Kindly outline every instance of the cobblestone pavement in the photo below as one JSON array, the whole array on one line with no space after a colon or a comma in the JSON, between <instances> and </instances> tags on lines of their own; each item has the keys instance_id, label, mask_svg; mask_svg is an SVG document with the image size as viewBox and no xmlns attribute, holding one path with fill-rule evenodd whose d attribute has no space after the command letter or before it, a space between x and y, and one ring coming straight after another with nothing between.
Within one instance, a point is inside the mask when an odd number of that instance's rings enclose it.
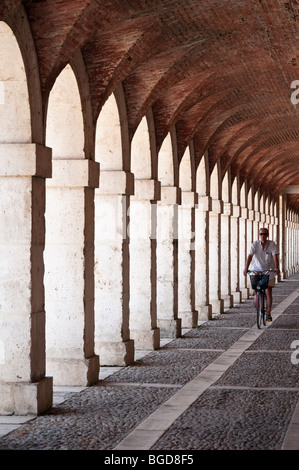
<instances>
[{"instance_id":1,"label":"cobblestone pavement","mask_svg":"<svg viewBox=\"0 0 299 470\"><path fill-rule=\"evenodd\" d=\"M20 425L0 438L0 450L117 450L143 449L162 450L259 450L299 449L298 425L299 421L299 322L299 273L275 286L273 308L273 322L260 330L256 329L253 300L249 299L222 314L218 317L186 332L182 337L169 342L158 350L149 353L129 367L121 368L94 386L63 394L51 410ZM5 422L5 417L1 417L0 424Z\"/></svg>"}]
</instances>

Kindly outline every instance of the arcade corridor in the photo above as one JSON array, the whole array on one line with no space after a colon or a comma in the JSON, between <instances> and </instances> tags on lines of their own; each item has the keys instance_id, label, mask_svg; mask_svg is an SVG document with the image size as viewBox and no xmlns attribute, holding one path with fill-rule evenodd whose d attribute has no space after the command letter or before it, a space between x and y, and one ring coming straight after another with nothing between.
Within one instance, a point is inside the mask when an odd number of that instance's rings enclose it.
<instances>
[{"instance_id":1,"label":"arcade corridor","mask_svg":"<svg viewBox=\"0 0 299 470\"><path fill-rule=\"evenodd\" d=\"M178 422L188 434L183 414L202 407L209 394L215 395L215 410L206 411L210 417L231 400L254 400L256 386L265 396L272 387L278 410L289 410L272 421L279 431L272 444L276 449L288 443L297 401L296 365L289 360L298 329L296 305L299 259L299 200L298 127L299 121L298 8L293 1L271 0L1 0L0 5L0 411L0 427L28 420L23 442L5 431L0 446L29 446L31 426L56 426L56 420L70 426L56 400L62 390L83 390L69 400L70 414L81 415L83 428L89 412L89 397L98 393L99 407L93 418L110 429L120 426L114 440L91 436L87 448L121 446L127 432L139 431L143 418L155 431L145 445L164 447L163 432L169 432L170 447L183 446L170 426ZM267 229L279 252L279 264L274 287L275 304L288 303L258 339L254 326L251 285L243 270L252 242L258 238L260 228ZM244 360L259 358L260 348L275 356L275 364L261 372L266 385L247 384L245 372L232 383L228 375ZM217 368L222 356L234 359L233 368L218 376L201 389L201 375ZM119 414L129 414L123 399L137 406L125 430ZM226 446L228 441L209 442L200 434L192 446ZM282 368L281 383L276 383L270 372ZM177 403L175 413L168 416L168 401ZM101 381L111 367L115 374L105 384ZM38 438L37 446L54 446L52 439L47 443ZM243 335L250 338L250 346L244 351ZM116 415L105 414L111 403ZM127 386L131 381L152 386ZM71 447L79 442L72 439L63 445ZM161 416L163 434L156 429ZM234 389L226 392L226 383Z\"/></svg>"}]
</instances>

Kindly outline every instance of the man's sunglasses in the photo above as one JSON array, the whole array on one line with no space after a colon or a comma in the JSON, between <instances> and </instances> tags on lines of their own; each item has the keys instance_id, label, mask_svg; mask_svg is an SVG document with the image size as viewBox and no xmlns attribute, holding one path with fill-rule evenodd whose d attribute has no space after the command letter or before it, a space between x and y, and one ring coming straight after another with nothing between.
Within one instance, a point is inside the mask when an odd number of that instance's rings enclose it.
<instances>
[{"instance_id":1,"label":"man's sunglasses","mask_svg":"<svg viewBox=\"0 0 299 470\"><path fill-rule=\"evenodd\" d=\"M268 233L259 233L260 236L268 236Z\"/></svg>"}]
</instances>

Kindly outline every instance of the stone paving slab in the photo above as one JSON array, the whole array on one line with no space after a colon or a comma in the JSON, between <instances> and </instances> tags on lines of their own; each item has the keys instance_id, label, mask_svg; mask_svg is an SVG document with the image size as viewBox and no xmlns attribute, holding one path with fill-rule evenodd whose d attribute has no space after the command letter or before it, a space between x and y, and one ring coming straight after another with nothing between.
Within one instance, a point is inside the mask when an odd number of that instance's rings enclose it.
<instances>
[{"instance_id":1,"label":"stone paving slab","mask_svg":"<svg viewBox=\"0 0 299 470\"><path fill-rule=\"evenodd\" d=\"M291 353L284 352L280 353L275 351L273 352L261 351L263 352L246 352L235 362L234 367L228 370L218 381L217 385L233 386L240 385L250 387L299 387L299 372L298 365L291 364Z\"/></svg>"},{"instance_id":2,"label":"stone paving slab","mask_svg":"<svg viewBox=\"0 0 299 470\"><path fill-rule=\"evenodd\" d=\"M266 331L264 332L262 337L258 338L252 346L250 346L249 350L257 350L264 351L262 350L275 351L291 351L295 348L293 342L299 340L299 331L296 329L279 330L279 329L268 327Z\"/></svg>"},{"instance_id":3,"label":"stone paving slab","mask_svg":"<svg viewBox=\"0 0 299 470\"><path fill-rule=\"evenodd\" d=\"M128 382L153 383L176 384L185 384L195 376L219 355L220 351L174 350L168 350L162 349L145 356L140 362L125 368L109 377L105 378L106 382Z\"/></svg>"},{"instance_id":4,"label":"stone paving slab","mask_svg":"<svg viewBox=\"0 0 299 470\"><path fill-rule=\"evenodd\" d=\"M226 389L220 390L212 388L205 392L169 429L155 444L151 449L194 450L274 450L281 448L284 434L287 429L297 402L299 394L298 392L258 390L236 390Z\"/></svg>"},{"instance_id":5,"label":"stone paving slab","mask_svg":"<svg viewBox=\"0 0 299 470\"><path fill-rule=\"evenodd\" d=\"M298 340L299 338L299 314L292 313L290 314L284 314L282 315L278 318L270 325L269 325L271 329L293 329L298 331Z\"/></svg>"},{"instance_id":6,"label":"stone paving slab","mask_svg":"<svg viewBox=\"0 0 299 470\"><path fill-rule=\"evenodd\" d=\"M163 349L178 349L182 348L193 349L204 349L225 350L230 346L238 339L243 335L246 329L242 328L237 328L228 332L228 334L219 328L215 328L207 326L202 326L202 327L191 330L182 337L172 341L167 344Z\"/></svg>"},{"instance_id":7,"label":"stone paving slab","mask_svg":"<svg viewBox=\"0 0 299 470\"><path fill-rule=\"evenodd\" d=\"M208 322L208 326L214 328L218 327L223 328L248 328L252 327L255 323L256 317L253 304L251 306L251 311L247 313L242 312L234 313L227 313L219 315L218 318L212 321Z\"/></svg>"},{"instance_id":8,"label":"stone paving slab","mask_svg":"<svg viewBox=\"0 0 299 470\"><path fill-rule=\"evenodd\" d=\"M114 387L94 386L74 395L62 404L14 431L0 439L0 450L84 450L100 450L111 449L124 436L175 392L174 388L149 387L151 388L122 386Z\"/></svg>"}]
</instances>

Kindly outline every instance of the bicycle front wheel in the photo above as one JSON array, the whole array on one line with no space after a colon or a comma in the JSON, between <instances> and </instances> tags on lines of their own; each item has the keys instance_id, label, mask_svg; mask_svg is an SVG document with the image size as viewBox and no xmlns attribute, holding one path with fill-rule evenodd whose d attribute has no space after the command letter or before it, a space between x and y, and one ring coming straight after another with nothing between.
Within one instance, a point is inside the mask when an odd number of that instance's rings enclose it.
<instances>
[{"instance_id":1,"label":"bicycle front wheel","mask_svg":"<svg viewBox=\"0 0 299 470\"><path fill-rule=\"evenodd\" d=\"M262 323L262 297L261 299L262 295L259 291L257 294L256 304L257 322L257 326L260 330Z\"/></svg>"},{"instance_id":2,"label":"bicycle front wheel","mask_svg":"<svg viewBox=\"0 0 299 470\"><path fill-rule=\"evenodd\" d=\"M267 316L266 312L267 308L267 298L265 292L263 292L262 296L261 309L262 313L263 325L265 326L267 322L266 318Z\"/></svg>"}]
</instances>

